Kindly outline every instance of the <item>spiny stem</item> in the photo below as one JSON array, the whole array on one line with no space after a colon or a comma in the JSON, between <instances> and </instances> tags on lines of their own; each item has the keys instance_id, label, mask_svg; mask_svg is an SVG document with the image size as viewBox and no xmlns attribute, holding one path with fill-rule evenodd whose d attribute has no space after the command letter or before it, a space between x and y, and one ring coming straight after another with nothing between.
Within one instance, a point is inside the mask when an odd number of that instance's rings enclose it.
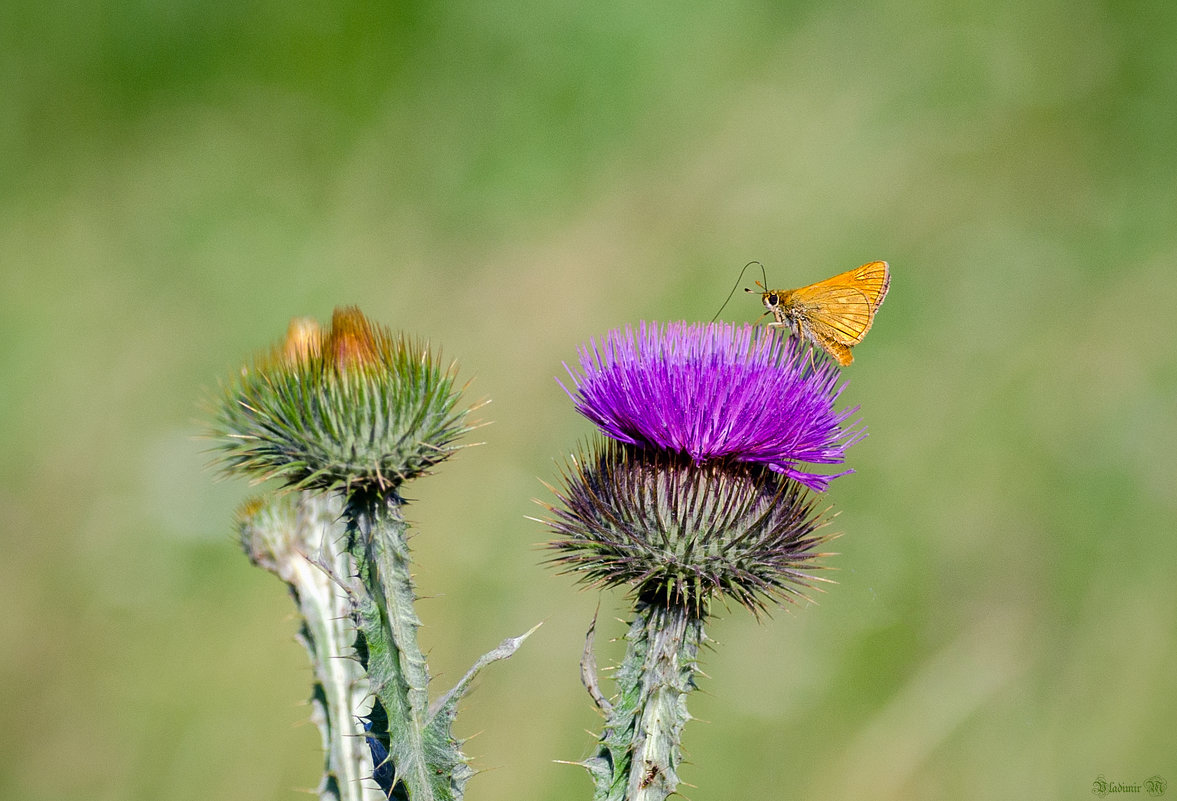
<instances>
[{"instance_id":1,"label":"spiny stem","mask_svg":"<svg viewBox=\"0 0 1177 801\"><path fill-rule=\"evenodd\" d=\"M300 492L276 496L263 504L255 501L241 517L243 543L252 561L285 580L302 616L299 637L310 657L316 681L312 693L313 718L321 731L325 754L324 774L317 791L320 801L370 801L381 796L371 782L368 755L355 715L370 690L361 666L354 657L355 628L352 622L353 604L344 581L354 570L349 557L343 549L343 530L339 523L340 503L336 496L312 492Z\"/></svg>"},{"instance_id":2,"label":"spiny stem","mask_svg":"<svg viewBox=\"0 0 1177 801\"><path fill-rule=\"evenodd\" d=\"M693 681L699 647L704 637L702 620L683 607L655 605L639 602L626 640L628 649L617 673L618 694L609 712L597 755L585 763L597 785L594 801L661 801L674 792L678 784L677 770L681 760L681 735L683 726L690 717L686 707L686 696L695 686Z\"/></svg>"},{"instance_id":3,"label":"spiny stem","mask_svg":"<svg viewBox=\"0 0 1177 801\"><path fill-rule=\"evenodd\" d=\"M359 627L366 641L367 665L373 693L382 705L388 719L389 755L397 779L407 785L415 801L449 797L436 793L436 773L427 762L425 737L428 709L428 670L417 640L420 622L413 609L414 594L410 570L410 558L406 538L407 525L400 511L401 501L393 492L356 491L349 495L344 513L347 522L351 552L356 561L366 597L360 604Z\"/></svg>"},{"instance_id":4,"label":"spiny stem","mask_svg":"<svg viewBox=\"0 0 1177 801\"><path fill-rule=\"evenodd\" d=\"M649 641L642 667L642 696L645 700L636 727L628 796L635 801L660 801L675 791L678 783L677 769L681 761L681 732L689 716L686 706L686 696L694 687L693 679L699 646L703 636L702 622L681 607L647 607L648 616L642 629L635 631L638 619L630 632Z\"/></svg>"},{"instance_id":5,"label":"spiny stem","mask_svg":"<svg viewBox=\"0 0 1177 801\"><path fill-rule=\"evenodd\" d=\"M302 492L297 525L300 530L313 531L311 542L317 542L318 553L308 553L316 562L297 565L299 579L291 585L304 588L298 595L304 616L306 636L319 683L324 692L324 747L339 779L338 795L341 801L371 797L370 770L367 765L367 750L358 734L356 713L368 693L368 683L354 657L355 628L352 619L353 603L338 581L352 570L351 561L343 546L342 532L338 522L340 506L337 498L322 494ZM316 591L308 597L306 587Z\"/></svg>"}]
</instances>

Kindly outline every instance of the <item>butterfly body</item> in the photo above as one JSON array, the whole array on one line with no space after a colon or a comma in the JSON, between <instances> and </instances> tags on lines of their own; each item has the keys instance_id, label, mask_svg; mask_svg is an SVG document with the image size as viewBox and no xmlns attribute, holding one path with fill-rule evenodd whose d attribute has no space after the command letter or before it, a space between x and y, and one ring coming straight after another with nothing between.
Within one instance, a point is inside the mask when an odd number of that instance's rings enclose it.
<instances>
[{"instance_id":1,"label":"butterfly body","mask_svg":"<svg viewBox=\"0 0 1177 801\"><path fill-rule=\"evenodd\" d=\"M762 286L762 302L775 319L769 326L789 328L793 334L820 347L844 367L854 361L850 348L861 342L873 323L875 313L886 296L890 281L889 267L885 261L875 261L808 286L790 290L769 290Z\"/></svg>"}]
</instances>

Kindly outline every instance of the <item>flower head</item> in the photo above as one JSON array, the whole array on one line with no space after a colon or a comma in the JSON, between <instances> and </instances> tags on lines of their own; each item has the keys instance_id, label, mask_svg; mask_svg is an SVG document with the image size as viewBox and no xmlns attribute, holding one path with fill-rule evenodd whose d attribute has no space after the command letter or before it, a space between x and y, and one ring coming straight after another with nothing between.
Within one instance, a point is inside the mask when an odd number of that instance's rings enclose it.
<instances>
[{"instance_id":1,"label":"flower head","mask_svg":"<svg viewBox=\"0 0 1177 801\"><path fill-rule=\"evenodd\" d=\"M611 331L600 343L593 339L579 350L579 373L569 368L575 390L569 391L578 411L595 423L604 434L621 442L686 454L698 462L726 459L763 464L820 491L835 477L803 470L798 465L843 463L845 449L859 439L863 432L845 424L856 408L835 412L832 405L842 390L837 369L826 360L814 361L797 340L747 325L670 323L665 325L642 323L636 332L631 328Z\"/></svg>"},{"instance_id":2,"label":"flower head","mask_svg":"<svg viewBox=\"0 0 1177 801\"><path fill-rule=\"evenodd\" d=\"M757 612L766 607L768 599L791 600L817 579L807 572L819 568L817 547L829 537L818 533L826 520L802 485L761 465L728 461L699 464L684 455L608 442L602 447L573 458L565 472L547 523L559 538L547 545L560 553L552 560L591 585L628 585L640 601L706 612L711 597L725 596Z\"/></svg>"},{"instance_id":3,"label":"flower head","mask_svg":"<svg viewBox=\"0 0 1177 801\"><path fill-rule=\"evenodd\" d=\"M443 368L425 345L370 322L357 308L336 309L330 329L323 331L313 320L297 319L292 322L285 341L246 366L228 387L216 413L213 435L219 439L225 471L250 474L259 480L277 477L298 488L369 487L382 492L428 470L458 449L454 441L471 427L464 421L469 409L459 407L453 367Z\"/></svg>"}]
</instances>

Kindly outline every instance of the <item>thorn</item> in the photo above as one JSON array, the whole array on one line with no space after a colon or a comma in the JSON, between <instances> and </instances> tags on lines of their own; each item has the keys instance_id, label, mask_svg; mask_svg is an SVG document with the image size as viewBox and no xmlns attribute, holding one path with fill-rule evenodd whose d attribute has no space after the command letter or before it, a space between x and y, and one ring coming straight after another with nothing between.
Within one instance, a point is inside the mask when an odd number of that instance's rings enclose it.
<instances>
[{"instance_id":1,"label":"thorn","mask_svg":"<svg viewBox=\"0 0 1177 801\"><path fill-rule=\"evenodd\" d=\"M604 697L599 688L594 647L595 641L595 630L599 609L599 602L594 614L586 635L585 645L580 664L581 674L581 680L598 710L607 717L611 716L613 709L612 704Z\"/></svg>"}]
</instances>

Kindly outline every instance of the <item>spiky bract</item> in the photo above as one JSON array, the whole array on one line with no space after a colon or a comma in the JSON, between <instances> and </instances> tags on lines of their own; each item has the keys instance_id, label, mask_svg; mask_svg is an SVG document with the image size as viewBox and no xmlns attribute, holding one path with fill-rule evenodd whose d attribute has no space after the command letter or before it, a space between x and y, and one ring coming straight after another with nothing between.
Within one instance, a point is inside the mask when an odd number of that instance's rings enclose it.
<instances>
[{"instance_id":1,"label":"spiky bract","mask_svg":"<svg viewBox=\"0 0 1177 801\"><path fill-rule=\"evenodd\" d=\"M792 600L818 579L809 572L817 568L818 546L830 537L817 533L827 520L802 485L761 465L725 460L700 464L683 455L608 442L570 459L547 523L559 538L547 545L560 553L552 560L583 581L602 586L628 585L640 602L687 607L702 616L714 596L729 598L756 612L766 608L770 600Z\"/></svg>"},{"instance_id":2,"label":"spiky bract","mask_svg":"<svg viewBox=\"0 0 1177 801\"><path fill-rule=\"evenodd\" d=\"M213 434L219 441L222 465L227 472L248 474L258 480L279 478L289 486L314 489L370 486L382 490L395 489L401 482L427 471L457 450L456 439L471 429L465 420L470 409L457 406L461 388L455 387L454 367L443 367L423 343L369 322L356 308L336 309L330 330L323 333L313 321L295 320L285 341L247 367L228 386L216 414Z\"/></svg>"}]
</instances>

